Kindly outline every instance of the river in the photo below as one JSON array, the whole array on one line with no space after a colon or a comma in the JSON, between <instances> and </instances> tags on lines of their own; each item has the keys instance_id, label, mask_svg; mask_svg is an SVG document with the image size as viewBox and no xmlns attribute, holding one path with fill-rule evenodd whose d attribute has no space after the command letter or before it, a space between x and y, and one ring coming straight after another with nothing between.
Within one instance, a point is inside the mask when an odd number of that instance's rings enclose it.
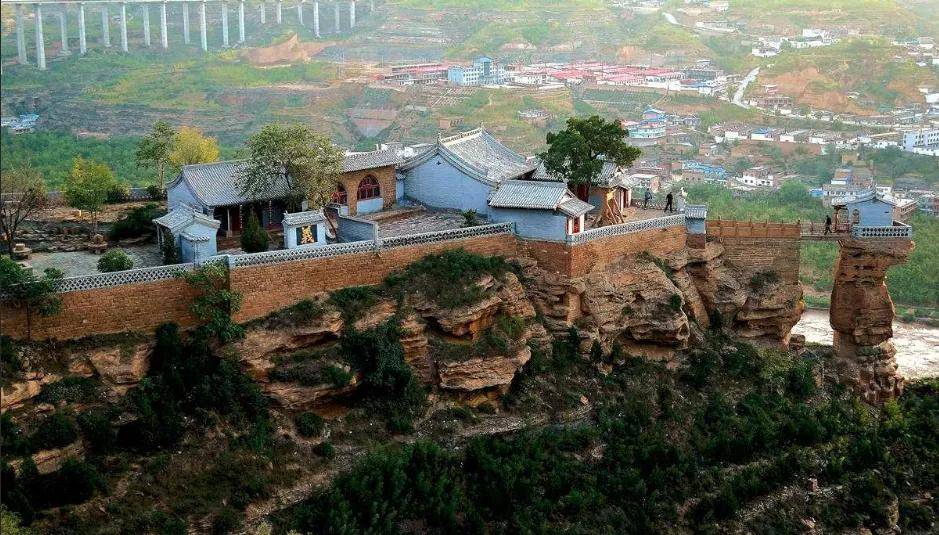
<instances>
[{"instance_id":1,"label":"river","mask_svg":"<svg viewBox=\"0 0 939 535\"><path fill-rule=\"evenodd\" d=\"M930 376L939 376L939 328L913 323L900 322L895 320L893 325L894 335L892 340L897 350L896 360L900 371L906 378L911 379ZM828 311L809 309L804 312L800 321L793 329L793 333L805 335L807 342L831 345L833 332L829 322Z\"/></svg>"}]
</instances>

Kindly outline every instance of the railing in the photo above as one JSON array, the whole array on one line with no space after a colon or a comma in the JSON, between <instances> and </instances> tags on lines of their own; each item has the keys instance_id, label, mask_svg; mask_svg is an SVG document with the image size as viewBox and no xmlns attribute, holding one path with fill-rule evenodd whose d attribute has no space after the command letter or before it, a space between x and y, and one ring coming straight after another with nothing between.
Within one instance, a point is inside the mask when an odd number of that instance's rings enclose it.
<instances>
[{"instance_id":1,"label":"railing","mask_svg":"<svg viewBox=\"0 0 939 535\"><path fill-rule=\"evenodd\" d=\"M706 219L707 215L707 205L686 205L684 212L685 216L689 218L700 219Z\"/></svg>"},{"instance_id":2,"label":"railing","mask_svg":"<svg viewBox=\"0 0 939 535\"><path fill-rule=\"evenodd\" d=\"M57 288L60 293L105 288L127 284L173 279L177 277L180 273L189 272L195 268L193 263L149 267L113 272L63 278Z\"/></svg>"},{"instance_id":3,"label":"railing","mask_svg":"<svg viewBox=\"0 0 939 535\"><path fill-rule=\"evenodd\" d=\"M647 230L660 229L676 226L681 226L685 225L685 214L675 215L630 222L617 225L613 225L587 230L567 237L567 243L572 244L581 244L607 237L630 234L640 232Z\"/></svg>"},{"instance_id":4,"label":"railing","mask_svg":"<svg viewBox=\"0 0 939 535\"><path fill-rule=\"evenodd\" d=\"M852 227L851 233L853 238L897 238L912 239L912 227L904 224L895 224L892 226L862 226L856 225Z\"/></svg>"},{"instance_id":5,"label":"railing","mask_svg":"<svg viewBox=\"0 0 939 535\"><path fill-rule=\"evenodd\" d=\"M380 240L381 248L391 248L459 239L481 236L514 232L514 223L506 222L454 229L391 237Z\"/></svg>"}]
</instances>

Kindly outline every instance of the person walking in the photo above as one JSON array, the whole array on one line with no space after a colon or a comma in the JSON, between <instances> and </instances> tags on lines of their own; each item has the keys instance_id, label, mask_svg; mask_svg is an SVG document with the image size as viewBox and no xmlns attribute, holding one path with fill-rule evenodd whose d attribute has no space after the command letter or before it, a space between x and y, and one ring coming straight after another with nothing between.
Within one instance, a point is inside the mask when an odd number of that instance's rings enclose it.
<instances>
[{"instance_id":1,"label":"person walking","mask_svg":"<svg viewBox=\"0 0 939 535\"><path fill-rule=\"evenodd\" d=\"M827 235L831 233L831 229L832 221L830 216L826 215L824 234Z\"/></svg>"},{"instance_id":2,"label":"person walking","mask_svg":"<svg viewBox=\"0 0 939 535\"><path fill-rule=\"evenodd\" d=\"M673 204L673 195L670 191L666 197L666 202L664 211L667 212L672 212L674 211Z\"/></svg>"},{"instance_id":3,"label":"person walking","mask_svg":"<svg viewBox=\"0 0 939 535\"><path fill-rule=\"evenodd\" d=\"M649 187L645 189L644 198L644 203L643 208L647 210L649 202L652 200L652 193Z\"/></svg>"}]
</instances>

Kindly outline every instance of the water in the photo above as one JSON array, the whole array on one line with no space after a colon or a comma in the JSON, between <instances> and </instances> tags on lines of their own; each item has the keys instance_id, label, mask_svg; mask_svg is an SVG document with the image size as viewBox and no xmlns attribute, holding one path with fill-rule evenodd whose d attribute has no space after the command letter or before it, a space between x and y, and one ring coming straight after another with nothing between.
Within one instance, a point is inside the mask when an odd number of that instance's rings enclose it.
<instances>
[{"instance_id":1,"label":"water","mask_svg":"<svg viewBox=\"0 0 939 535\"><path fill-rule=\"evenodd\" d=\"M933 376L939 376L939 328L913 323L907 323L895 320L893 325L894 335L892 340L897 350L896 360L901 373L908 379ZM828 312L823 310L806 310L798 324L793 328L793 333L805 335L806 341L828 345L832 344L833 331L830 325Z\"/></svg>"}]
</instances>

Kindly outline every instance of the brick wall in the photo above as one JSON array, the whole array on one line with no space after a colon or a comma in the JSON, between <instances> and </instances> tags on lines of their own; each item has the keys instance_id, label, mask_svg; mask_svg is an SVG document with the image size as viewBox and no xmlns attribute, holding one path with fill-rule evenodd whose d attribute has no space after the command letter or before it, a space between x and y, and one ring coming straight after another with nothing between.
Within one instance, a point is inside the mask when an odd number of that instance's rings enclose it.
<instances>
[{"instance_id":1,"label":"brick wall","mask_svg":"<svg viewBox=\"0 0 939 535\"><path fill-rule=\"evenodd\" d=\"M244 302L235 319L240 322L248 321L268 314L320 293L351 286L378 284L389 274L432 253L461 248L480 255L513 257L517 255L517 240L511 233L478 237L383 250L373 253L364 253L327 258L294 261L260 266L240 267L231 271L231 288L244 294Z\"/></svg>"},{"instance_id":2,"label":"brick wall","mask_svg":"<svg viewBox=\"0 0 939 535\"><path fill-rule=\"evenodd\" d=\"M706 233L708 237L752 237L775 238L801 238L801 225L797 223L776 223L760 221L708 220L706 224Z\"/></svg>"},{"instance_id":3,"label":"brick wall","mask_svg":"<svg viewBox=\"0 0 939 535\"><path fill-rule=\"evenodd\" d=\"M62 293L62 310L56 315L44 318L33 315L32 324L32 339L73 339L91 335L135 331L149 331L166 322L176 322L185 327L194 326L196 321L191 315L188 308L193 294L188 284L180 278L132 284L127 284L106 288ZM24 310L10 307L5 302L0 307L0 334L23 340L26 336L26 315Z\"/></svg>"},{"instance_id":4,"label":"brick wall","mask_svg":"<svg viewBox=\"0 0 939 535\"><path fill-rule=\"evenodd\" d=\"M460 248L482 255L514 257L518 254L516 237L511 234L497 234L389 249L374 253L364 253L234 268L230 274L230 287L244 295L243 305L235 319L240 322L258 318L321 292L331 291L344 287L379 283L389 274L431 253ZM46 318L33 317L32 336L36 340L50 338L65 340L100 334L134 331L151 331L164 322L176 322L185 327L195 326L197 320L188 312L193 294L187 283L179 278L61 294L63 305L60 314ZM26 317L24 312L3 302L0 306L0 333L18 339L26 338Z\"/></svg>"},{"instance_id":5,"label":"brick wall","mask_svg":"<svg viewBox=\"0 0 939 535\"><path fill-rule=\"evenodd\" d=\"M723 244L725 252L724 256L725 260L741 271L748 278L754 274L761 272L770 271L776 272L782 280L795 282L799 280L800 246L802 241L798 238L725 237L717 239Z\"/></svg>"}]
</instances>

